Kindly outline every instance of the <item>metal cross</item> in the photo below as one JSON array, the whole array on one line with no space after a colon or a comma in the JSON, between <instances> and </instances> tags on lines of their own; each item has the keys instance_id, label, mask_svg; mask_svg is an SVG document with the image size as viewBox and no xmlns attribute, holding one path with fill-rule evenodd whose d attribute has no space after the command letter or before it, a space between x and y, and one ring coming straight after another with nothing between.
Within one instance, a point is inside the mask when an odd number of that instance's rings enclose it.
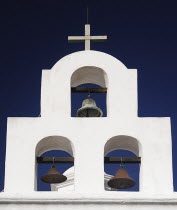
<instances>
[{"instance_id":1,"label":"metal cross","mask_svg":"<svg viewBox=\"0 0 177 210\"><path fill-rule=\"evenodd\" d=\"M90 50L90 41L103 41L107 39L107 36L90 36L90 24L86 24L85 27L85 36L68 36L68 42L85 42L85 50Z\"/></svg>"}]
</instances>

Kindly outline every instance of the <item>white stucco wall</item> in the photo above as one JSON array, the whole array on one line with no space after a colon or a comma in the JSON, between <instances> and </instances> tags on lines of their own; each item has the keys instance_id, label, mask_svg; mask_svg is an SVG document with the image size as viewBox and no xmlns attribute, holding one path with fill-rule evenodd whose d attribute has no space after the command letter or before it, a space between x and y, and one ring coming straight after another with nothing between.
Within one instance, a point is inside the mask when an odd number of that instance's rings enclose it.
<instances>
[{"instance_id":1,"label":"white stucco wall","mask_svg":"<svg viewBox=\"0 0 177 210\"><path fill-rule=\"evenodd\" d=\"M67 178L67 180L65 182L57 184L51 184L51 191L62 191L67 192L74 191L74 166L70 168L63 173ZM107 184L108 181L112 178L113 178L113 176L108 174L104 173L104 189L106 190L117 191L116 189L110 188Z\"/></svg>"},{"instance_id":2,"label":"white stucco wall","mask_svg":"<svg viewBox=\"0 0 177 210\"><path fill-rule=\"evenodd\" d=\"M68 199L74 198L84 200L87 196L91 200L97 199L99 204L99 199L115 200L119 198L123 199L127 196L127 203L129 198L138 198L148 199L158 195L175 198L176 194L173 191L172 166L171 131L170 122L170 118L141 118L137 117L137 73L136 69L128 69L117 59L107 54L94 51L82 51L68 55L57 62L51 70L44 70L42 76L41 117L35 118L8 118L7 133L6 167L5 172L5 192L0 194L0 202L7 197L14 195L31 196L43 200L47 195L55 200L62 198L64 196ZM96 75L96 81L108 88L107 99L107 117L99 118L82 118L70 117L71 111L70 87L72 74L77 70L84 67L86 71L90 67L96 70L96 68L100 69L100 82ZM104 186L104 152L106 143L113 138L121 143L115 144L113 148L116 149L123 148L134 152L141 156L142 160L140 171L140 192L127 192L126 194L122 192L113 192L105 191ZM74 189L75 190L65 195L61 191L55 192L35 192L35 159L42 151L46 151L56 147L71 153L75 158ZM88 80L93 80L92 75ZM36 145L42 145L36 149ZM77 84L72 81L72 85ZM107 147L108 152L111 147ZM84 73L79 76L83 77ZM126 209L125 205L122 209ZM87 82L87 79L82 81ZM45 196L40 198L43 194Z\"/></svg>"}]
</instances>

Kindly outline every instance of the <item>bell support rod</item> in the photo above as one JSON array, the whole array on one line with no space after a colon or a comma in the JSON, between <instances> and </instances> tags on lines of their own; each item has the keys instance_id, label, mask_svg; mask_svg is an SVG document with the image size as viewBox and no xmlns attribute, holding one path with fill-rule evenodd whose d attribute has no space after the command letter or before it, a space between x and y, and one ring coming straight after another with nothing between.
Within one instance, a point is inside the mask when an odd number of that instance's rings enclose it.
<instances>
[{"instance_id":1,"label":"bell support rod","mask_svg":"<svg viewBox=\"0 0 177 210\"><path fill-rule=\"evenodd\" d=\"M116 163L141 163L141 157L106 157L104 158L104 162L105 164ZM72 157L55 157L55 163L74 163L74 158ZM53 157L37 157L37 163L51 163L52 165L53 161Z\"/></svg>"},{"instance_id":2,"label":"bell support rod","mask_svg":"<svg viewBox=\"0 0 177 210\"><path fill-rule=\"evenodd\" d=\"M54 162L57 163L74 163L74 158L72 157L54 157ZM37 157L37 163L53 163L53 157Z\"/></svg>"},{"instance_id":3,"label":"bell support rod","mask_svg":"<svg viewBox=\"0 0 177 210\"><path fill-rule=\"evenodd\" d=\"M141 157L104 157L104 163L109 163L107 164L112 163L124 163L122 164L127 163L141 163Z\"/></svg>"},{"instance_id":4,"label":"bell support rod","mask_svg":"<svg viewBox=\"0 0 177 210\"><path fill-rule=\"evenodd\" d=\"M107 88L98 88L84 87L72 87L71 90L72 93L102 93L106 94L107 92Z\"/></svg>"}]
</instances>

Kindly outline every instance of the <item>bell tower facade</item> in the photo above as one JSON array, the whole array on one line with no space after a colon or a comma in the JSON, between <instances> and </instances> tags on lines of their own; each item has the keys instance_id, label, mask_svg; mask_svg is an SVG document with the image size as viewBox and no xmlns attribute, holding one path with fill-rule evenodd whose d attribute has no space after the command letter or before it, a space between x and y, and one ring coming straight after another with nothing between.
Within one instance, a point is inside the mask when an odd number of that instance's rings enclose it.
<instances>
[{"instance_id":1,"label":"bell tower facade","mask_svg":"<svg viewBox=\"0 0 177 210\"><path fill-rule=\"evenodd\" d=\"M68 210L76 208L89 209L93 208L98 209L103 207L106 209L128 209L135 205L140 209L153 209L157 208L165 209L167 208L176 209L177 194L173 190L172 157L171 131L170 118L137 117L137 69L127 69L126 66L117 59L105 53L89 50L84 51L76 52L66 56L57 62L51 70L43 70L42 76L41 99L41 117L31 118L8 118L7 135L6 167L5 172L5 187L4 192L0 194L0 209L16 209L16 204L21 209L41 209L47 208L56 209L60 208ZM72 190L49 192L38 192L36 184L37 170L37 157L47 151L56 149L68 152L74 158L74 181ZM115 149L124 149L132 152L141 158L139 192L134 192L106 191L104 185L105 180L104 167L104 156ZM71 89L85 83L93 83L98 85L107 90L106 107L107 105L107 117L71 117Z\"/></svg>"}]
</instances>

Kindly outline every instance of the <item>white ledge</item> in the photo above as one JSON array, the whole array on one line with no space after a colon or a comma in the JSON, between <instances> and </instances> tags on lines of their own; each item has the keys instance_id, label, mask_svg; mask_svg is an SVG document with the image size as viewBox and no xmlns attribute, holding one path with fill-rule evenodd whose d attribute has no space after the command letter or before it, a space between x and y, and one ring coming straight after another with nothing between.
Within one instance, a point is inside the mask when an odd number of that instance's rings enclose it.
<instances>
[{"instance_id":1,"label":"white ledge","mask_svg":"<svg viewBox=\"0 0 177 210\"><path fill-rule=\"evenodd\" d=\"M158 194L160 195L154 194L156 195L148 194L143 194L139 192L107 192L99 194L85 194L85 195L77 193L65 193L65 195L61 194L57 192L45 192L23 193L25 194L9 193L3 192L1 193L0 194L0 204L10 203L15 204L15 203L24 204L22 203L32 204L49 203L47 204L53 203L51 204L58 203L64 204L81 203L93 203L97 204L114 203L122 205L123 204L155 204L177 205L177 192L171 193L173 194L164 195Z\"/></svg>"}]
</instances>

